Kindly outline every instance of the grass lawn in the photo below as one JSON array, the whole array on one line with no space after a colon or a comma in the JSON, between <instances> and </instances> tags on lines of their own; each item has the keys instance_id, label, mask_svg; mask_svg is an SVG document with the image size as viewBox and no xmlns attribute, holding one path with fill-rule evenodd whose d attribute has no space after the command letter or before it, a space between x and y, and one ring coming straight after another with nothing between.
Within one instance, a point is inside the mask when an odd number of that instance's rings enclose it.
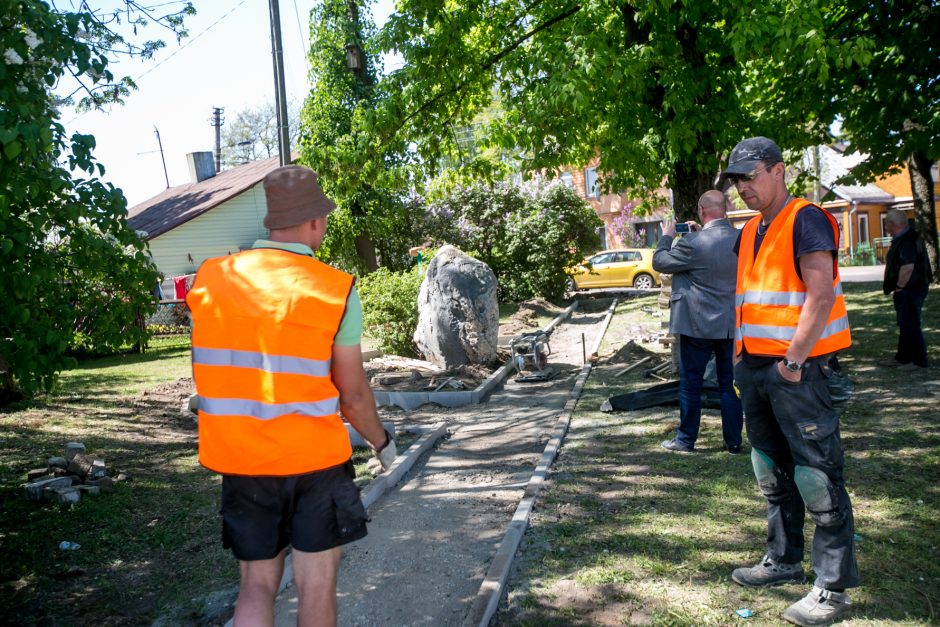
<instances>
[{"instance_id":1,"label":"grass lawn","mask_svg":"<svg viewBox=\"0 0 940 627\"><path fill-rule=\"evenodd\" d=\"M157 617L164 617L164 625L215 625L212 619L233 597L238 579L237 562L220 544L220 477L198 465L196 427L191 417L180 415L178 402L170 402L151 392L191 375L189 347L85 361L73 370L62 373L57 391L25 408L0 410L0 624L24 626L70 625L78 618L97 625L150 625ZM50 456L62 455L65 443L83 441L90 456L105 459L110 477L125 472L130 480L118 483L113 493L87 498L72 507L25 501L20 487L29 469L43 467ZM360 485L368 482L367 463L369 452L354 450ZM403 433L397 441L401 452L418 436ZM63 539L82 545L77 551L62 551L57 548Z\"/></svg>"},{"instance_id":2,"label":"grass lawn","mask_svg":"<svg viewBox=\"0 0 940 627\"><path fill-rule=\"evenodd\" d=\"M808 584L760 590L743 589L729 579L732 568L755 563L764 552L765 506L752 474L748 454L732 456L723 451L719 415L707 409L695 454L674 454L659 448L660 441L674 436L678 407L604 414L597 409L606 397L657 383L635 372L614 378L624 364L605 364L603 357L586 385L548 487L542 494L510 580L509 599L497 616L497 624L534 626L647 624L674 625L782 624L781 611L808 591ZM911 373L876 367L877 361L892 356L897 335L892 304L875 284L846 284L854 346L839 358L856 387L853 397L840 408L843 440L846 451L846 483L854 503L861 588L851 592L856 609L847 624L937 624L940 601L940 400L940 369ZM644 305L656 307L655 295L621 302L601 349L602 356L619 348L641 325L658 328L661 319L639 309ZM925 306L924 325L932 363L940 365L940 291L933 289ZM734 613L740 609L750 609L754 616L745 622ZM813 526L807 523L807 548Z\"/></svg>"},{"instance_id":3,"label":"grass lawn","mask_svg":"<svg viewBox=\"0 0 940 627\"><path fill-rule=\"evenodd\" d=\"M62 373L58 391L21 410L0 412L0 553L0 615L19 625L62 625L79 618L101 625L149 624L163 612L178 609L181 625L194 613L201 614L202 595L232 585L237 579L237 565L219 543L218 497L220 478L197 465L195 423L176 408L141 396L143 391L191 374L189 348L156 350L142 355L126 355L83 362L75 369ZM19 487L28 469L45 466L48 457L62 455L65 443L83 441L90 456L105 459L110 477L125 472L130 480L118 483L113 493L84 499L73 507L26 501ZM81 544L76 551L60 551L57 546L63 539Z\"/></svg>"}]
</instances>

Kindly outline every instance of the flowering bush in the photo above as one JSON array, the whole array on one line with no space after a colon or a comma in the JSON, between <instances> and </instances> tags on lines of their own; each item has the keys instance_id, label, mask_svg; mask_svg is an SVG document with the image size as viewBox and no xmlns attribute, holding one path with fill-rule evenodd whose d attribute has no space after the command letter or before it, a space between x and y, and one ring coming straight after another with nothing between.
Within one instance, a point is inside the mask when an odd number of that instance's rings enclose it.
<instances>
[{"instance_id":1,"label":"flowering bush","mask_svg":"<svg viewBox=\"0 0 940 627\"><path fill-rule=\"evenodd\" d=\"M630 200L624 205L620 213L613 221L613 230L620 240L623 246L629 248L643 248L647 246L645 238L639 233L631 222L635 215L635 211L639 204L637 201Z\"/></svg>"}]
</instances>

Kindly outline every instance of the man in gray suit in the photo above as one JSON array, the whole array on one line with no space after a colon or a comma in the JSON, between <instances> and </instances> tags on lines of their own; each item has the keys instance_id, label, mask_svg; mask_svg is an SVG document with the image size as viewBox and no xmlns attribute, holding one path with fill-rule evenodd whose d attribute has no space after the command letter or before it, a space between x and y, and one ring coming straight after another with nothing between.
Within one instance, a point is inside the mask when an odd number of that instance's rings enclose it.
<instances>
[{"instance_id":1,"label":"man in gray suit","mask_svg":"<svg viewBox=\"0 0 940 627\"><path fill-rule=\"evenodd\" d=\"M698 215L703 227L691 222L692 231L671 247L677 230L672 222L667 222L653 258L653 268L659 272L673 274L669 331L679 339L680 365L680 422L675 438L662 442L662 447L670 451L691 452L694 448L700 426L702 385L707 364L714 354L719 387L723 437L725 449L734 455L741 451L743 416L741 402L733 388L733 364L735 315L734 311L737 259L733 248L739 234L726 217L728 201L720 191L712 190L702 195L698 202Z\"/></svg>"}]
</instances>

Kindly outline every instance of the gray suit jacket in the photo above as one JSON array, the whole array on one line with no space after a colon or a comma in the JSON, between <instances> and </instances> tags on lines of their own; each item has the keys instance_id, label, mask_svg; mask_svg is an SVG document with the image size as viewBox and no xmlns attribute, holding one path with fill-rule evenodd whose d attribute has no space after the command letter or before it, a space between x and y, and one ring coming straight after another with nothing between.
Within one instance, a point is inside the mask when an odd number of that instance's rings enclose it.
<instances>
[{"instance_id":1,"label":"gray suit jacket","mask_svg":"<svg viewBox=\"0 0 940 627\"><path fill-rule=\"evenodd\" d=\"M701 231L687 234L672 248L673 237L662 236L653 257L653 268L659 272L673 274L671 302L670 332L705 339L728 339L734 337L735 315L734 310L737 258L733 250L739 233L726 218L710 221Z\"/></svg>"}]
</instances>

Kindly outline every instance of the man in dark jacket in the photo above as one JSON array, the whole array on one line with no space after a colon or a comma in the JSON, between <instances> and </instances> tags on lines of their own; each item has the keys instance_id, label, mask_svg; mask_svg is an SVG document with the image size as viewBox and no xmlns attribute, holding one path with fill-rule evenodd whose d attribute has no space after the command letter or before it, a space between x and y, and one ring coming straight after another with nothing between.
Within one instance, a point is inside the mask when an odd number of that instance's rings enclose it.
<instances>
[{"instance_id":1,"label":"man in dark jacket","mask_svg":"<svg viewBox=\"0 0 940 627\"><path fill-rule=\"evenodd\" d=\"M676 232L675 225L669 221L664 227L664 233L653 256L653 268L659 272L673 274L670 308L670 332L679 338L680 367L680 422L675 438L663 442L662 446L670 451L687 452L693 451L700 425L702 384L707 364L714 355L719 388L724 446L729 453L736 454L741 451L743 418L742 405L733 387L734 305L737 258L732 250L739 234L726 217L727 201L721 191L711 190L702 195L698 202L698 215L703 226L686 235L673 248L672 243Z\"/></svg>"},{"instance_id":2,"label":"man in dark jacket","mask_svg":"<svg viewBox=\"0 0 940 627\"><path fill-rule=\"evenodd\" d=\"M897 366L906 370L919 370L927 367L927 350L921 327L921 312L932 277L929 259L923 240L911 226L906 215L901 210L891 209L886 213L885 228L892 237L892 242L887 255L883 289L885 294L892 294L899 330L899 337L896 355L883 365Z\"/></svg>"}]
</instances>

